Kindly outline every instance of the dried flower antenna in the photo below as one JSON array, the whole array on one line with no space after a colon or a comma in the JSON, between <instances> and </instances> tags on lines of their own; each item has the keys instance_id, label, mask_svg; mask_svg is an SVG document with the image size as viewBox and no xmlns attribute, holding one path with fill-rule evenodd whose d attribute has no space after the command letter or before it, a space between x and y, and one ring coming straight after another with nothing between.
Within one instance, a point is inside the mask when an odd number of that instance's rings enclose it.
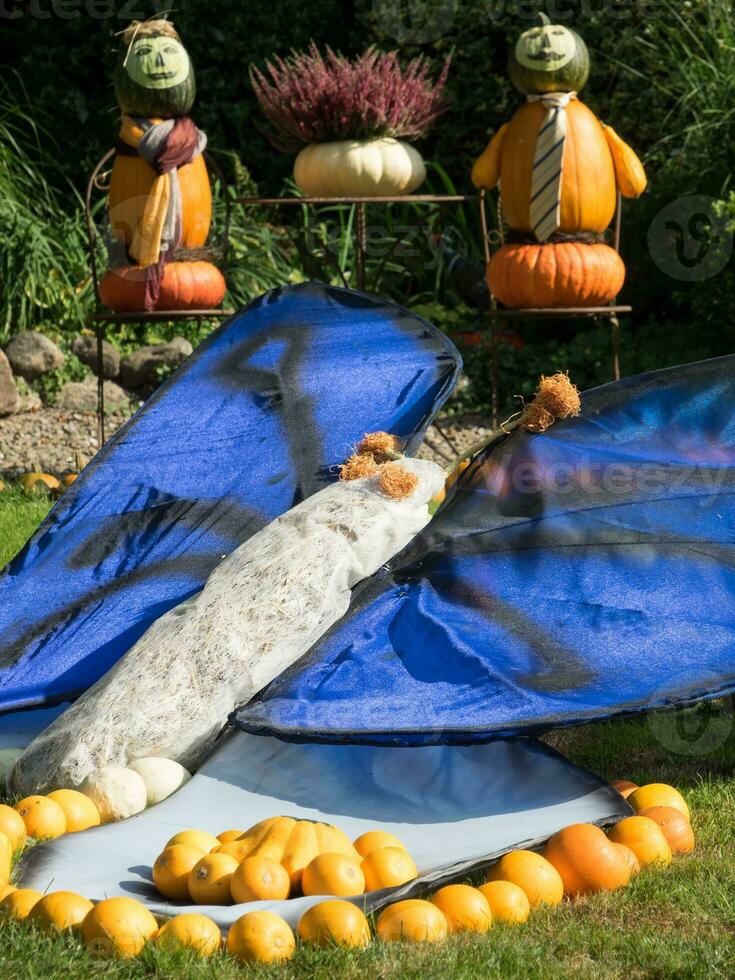
<instances>
[{"instance_id":1,"label":"dried flower antenna","mask_svg":"<svg viewBox=\"0 0 735 980\"><path fill-rule=\"evenodd\" d=\"M381 431L366 433L357 447L357 453L362 454L369 453L379 462L384 462L401 458L400 443L397 436Z\"/></svg>"},{"instance_id":2,"label":"dried flower antenna","mask_svg":"<svg viewBox=\"0 0 735 980\"><path fill-rule=\"evenodd\" d=\"M532 402L524 408L518 424L521 428L538 433L543 432L551 426L555 420L578 416L581 409L581 403L579 391L566 374L558 373L549 377L542 376L535 396Z\"/></svg>"},{"instance_id":3,"label":"dried flower antenna","mask_svg":"<svg viewBox=\"0 0 735 980\"><path fill-rule=\"evenodd\" d=\"M350 456L340 468L339 479L346 482L375 475L379 469L378 464L375 459L371 454L363 454L357 453Z\"/></svg>"},{"instance_id":4,"label":"dried flower antenna","mask_svg":"<svg viewBox=\"0 0 735 980\"><path fill-rule=\"evenodd\" d=\"M407 470L399 464L394 462L388 462L379 467L379 488L384 495L394 500L404 499L412 494L418 485L419 480L416 474Z\"/></svg>"}]
</instances>

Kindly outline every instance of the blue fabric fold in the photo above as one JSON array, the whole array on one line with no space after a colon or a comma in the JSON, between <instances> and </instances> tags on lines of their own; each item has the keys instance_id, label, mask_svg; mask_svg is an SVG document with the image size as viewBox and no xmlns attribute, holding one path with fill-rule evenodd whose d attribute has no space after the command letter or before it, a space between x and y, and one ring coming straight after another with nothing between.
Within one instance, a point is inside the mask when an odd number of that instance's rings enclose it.
<instances>
[{"instance_id":1,"label":"blue fabric fold","mask_svg":"<svg viewBox=\"0 0 735 980\"><path fill-rule=\"evenodd\" d=\"M735 356L627 379L583 394L581 417L555 423L546 433L534 435L519 429L495 439L466 470L431 523L390 565L355 589L349 613L296 665L235 714L240 728L290 739L333 740L412 745L434 742L467 742L528 733L730 694L735 690Z\"/></svg>"},{"instance_id":2,"label":"blue fabric fold","mask_svg":"<svg viewBox=\"0 0 735 980\"><path fill-rule=\"evenodd\" d=\"M401 308L365 294L310 283L276 289L254 301L216 330L97 455L0 579L0 711L57 703L78 695L106 672L157 617L201 588L216 562L271 520L337 477L337 467L365 432L384 428L404 438L410 451L418 446L427 425L454 386L462 363L449 340L426 321Z\"/></svg>"}]
</instances>

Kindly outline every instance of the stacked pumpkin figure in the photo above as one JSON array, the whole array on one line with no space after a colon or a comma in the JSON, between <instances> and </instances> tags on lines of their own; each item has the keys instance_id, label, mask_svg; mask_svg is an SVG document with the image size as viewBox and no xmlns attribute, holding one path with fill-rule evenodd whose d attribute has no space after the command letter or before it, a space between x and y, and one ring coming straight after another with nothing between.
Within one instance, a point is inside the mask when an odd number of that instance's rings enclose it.
<instances>
[{"instance_id":1,"label":"stacked pumpkin figure","mask_svg":"<svg viewBox=\"0 0 735 980\"><path fill-rule=\"evenodd\" d=\"M129 264L110 269L100 281L100 296L107 307L117 311L179 310L218 307L224 297L225 283L222 274L211 262L188 259L205 245L210 229L212 205L209 179L203 155L207 136L198 130L188 115L195 98L195 77L190 58L172 24L164 19L141 22L134 21L124 33L114 76L115 90L122 117L109 191L109 216L113 234L125 247Z\"/></svg>"},{"instance_id":2,"label":"stacked pumpkin figure","mask_svg":"<svg viewBox=\"0 0 735 980\"><path fill-rule=\"evenodd\" d=\"M521 35L509 57L509 76L528 101L499 129L473 167L472 178L475 187L489 189L500 185L500 208L510 230L504 245L494 254L486 271L490 288L499 301L511 308L595 307L608 304L619 294L626 272L619 254L603 240L615 214L618 190L625 197L638 197L647 186L643 166L631 148L609 126L605 126L577 97L589 76L589 53L583 40L574 31L539 14L539 23Z\"/></svg>"},{"instance_id":3,"label":"stacked pumpkin figure","mask_svg":"<svg viewBox=\"0 0 735 980\"><path fill-rule=\"evenodd\" d=\"M357 903L342 900L382 888L399 886L417 878L416 866L399 838L383 831L368 831L352 843L341 830L331 825L279 816L262 821L247 831L227 830L216 837L204 831L184 830L169 840L153 866L153 879L163 896L178 903L189 900L202 904L282 900L296 894L332 896L311 906L300 918L296 932L305 945L363 947L371 941L371 926ZM490 868L486 882L477 887L466 884L448 884L425 899L409 899L387 906L376 920L376 935L383 941L435 942L457 933L486 933L495 922L514 926L526 922L533 907L559 905L564 897L572 898L621 888L644 867L668 866L673 855L690 853L695 846L687 804L679 792L666 784L637 785L626 780L611 784L630 802L636 814L620 821L607 833L592 824L575 824L554 834L540 852L518 850L507 853ZM64 891L41 893L9 885L12 858L29 838L81 830L99 823L99 814L81 793L58 791L50 809L48 797L23 801L15 808L0 805L0 916L28 922L44 930L77 934L92 956L126 958L136 956L150 943L163 947L187 947L203 958L223 949L221 930L211 918L196 912L181 912L160 925L150 911L134 899L114 896L94 904L82 895ZM248 911L230 927L224 949L240 961L268 963L291 958L296 948L296 936L283 918L270 911ZM47 812L55 807L61 812L56 825Z\"/></svg>"}]
</instances>

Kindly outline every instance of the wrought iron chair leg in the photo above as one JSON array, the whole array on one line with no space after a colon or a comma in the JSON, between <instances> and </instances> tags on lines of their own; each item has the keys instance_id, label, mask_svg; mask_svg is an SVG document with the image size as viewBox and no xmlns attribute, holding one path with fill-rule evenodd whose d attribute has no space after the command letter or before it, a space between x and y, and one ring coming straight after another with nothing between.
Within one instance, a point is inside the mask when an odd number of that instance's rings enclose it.
<instances>
[{"instance_id":1,"label":"wrought iron chair leg","mask_svg":"<svg viewBox=\"0 0 735 980\"><path fill-rule=\"evenodd\" d=\"M98 429L98 451L102 449L105 439L104 402L103 350L103 325L99 322L96 326L97 352L97 407Z\"/></svg>"},{"instance_id":2,"label":"wrought iron chair leg","mask_svg":"<svg viewBox=\"0 0 735 980\"><path fill-rule=\"evenodd\" d=\"M620 343L620 324L617 314L611 313L610 319L612 338L613 381L619 381L621 376L620 371L619 353Z\"/></svg>"}]
</instances>

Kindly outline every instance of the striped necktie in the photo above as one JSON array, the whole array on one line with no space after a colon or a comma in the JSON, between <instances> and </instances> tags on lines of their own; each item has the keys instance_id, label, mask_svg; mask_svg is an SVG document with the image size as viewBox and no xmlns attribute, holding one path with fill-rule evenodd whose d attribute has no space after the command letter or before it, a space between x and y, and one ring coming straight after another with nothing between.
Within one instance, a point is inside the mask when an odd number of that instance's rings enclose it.
<instances>
[{"instance_id":1,"label":"striped necktie","mask_svg":"<svg viewBox=\"0 0 735 980\"><path fill-rule=\"evenodd\" d=\"M576 98L576 92L528 95L528 102L540 101L547 109L536 140L532 176L530 205L529 212L531 226L539 242L546 242L559 227L564 146L567 133L567 119L566 106L570 100Z\"/></svg>"}]
</instances>

